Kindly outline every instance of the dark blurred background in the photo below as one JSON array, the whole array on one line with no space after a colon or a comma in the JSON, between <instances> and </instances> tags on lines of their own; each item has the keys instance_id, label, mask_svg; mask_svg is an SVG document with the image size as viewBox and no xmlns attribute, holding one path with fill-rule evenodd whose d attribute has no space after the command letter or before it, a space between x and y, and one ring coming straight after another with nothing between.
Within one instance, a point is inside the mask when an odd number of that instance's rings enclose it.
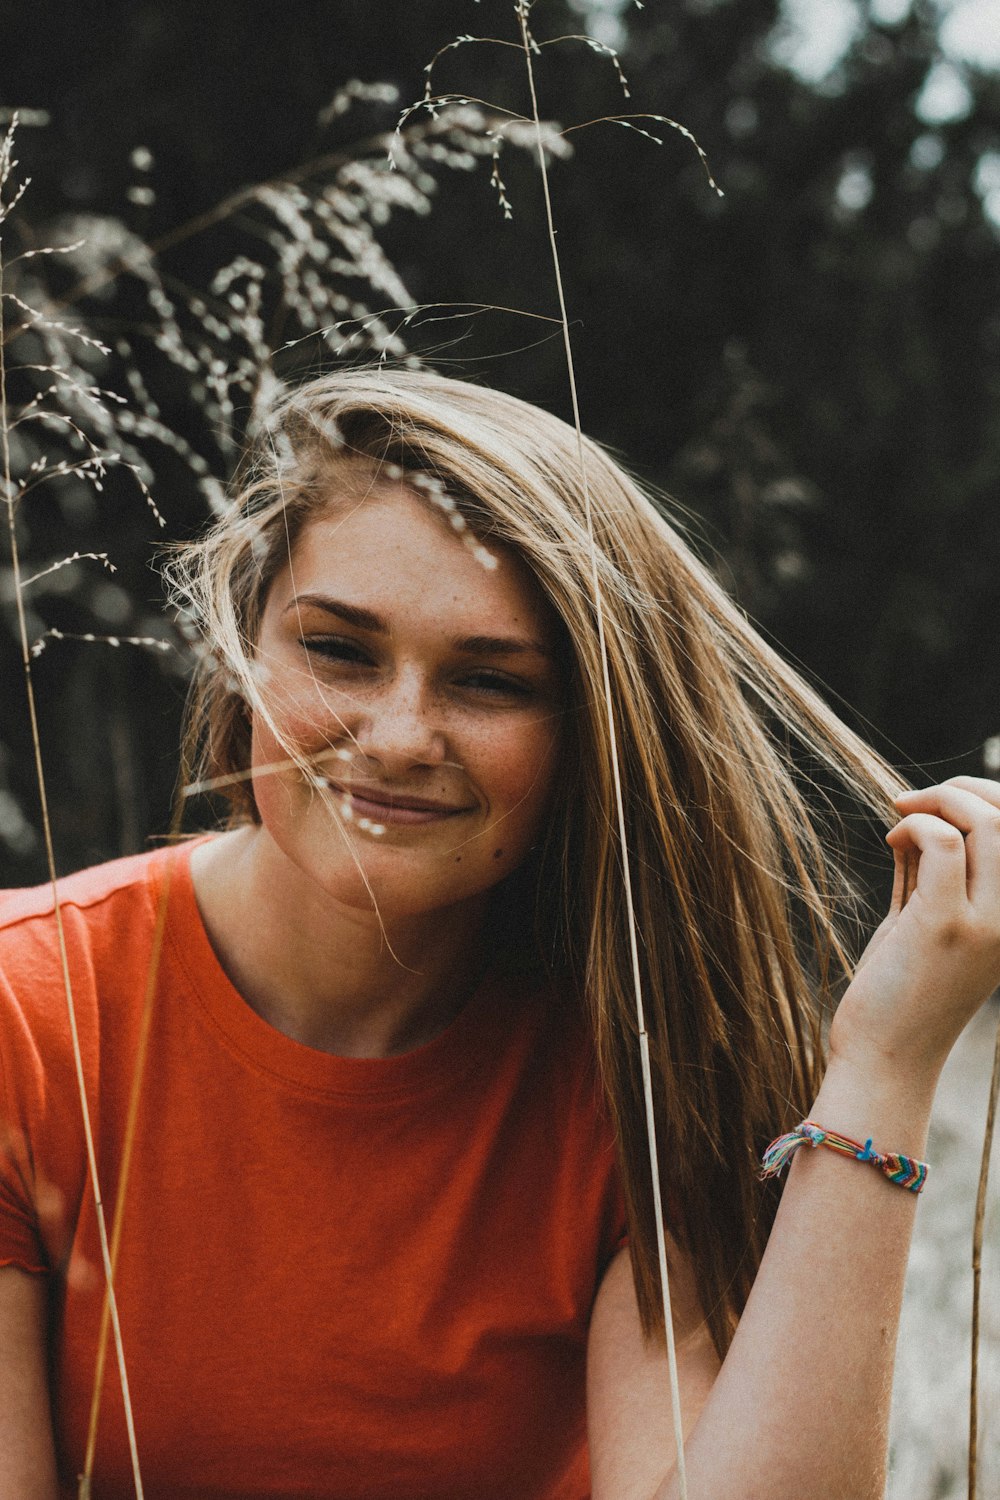
<instances>
[{"instance_id":1,"label":"dark blurred background","mask_svg":"<svg viewBox=\"0 0 1000 1500\"><path fill-rule=\"evenodd\" d=\"M717 198L689 141L649 121L662 146L611 122L571 134L574 157L553 164L553 190L585 426L689 514L693 538L749 613L892 761L916 778L1000 770L1000 402L1000 74L995 53L947 45L955 7L891 1L781 6L776 0L696 0L628 5L537 0L532 23L540 39L584 32L619 46L632 97L625 101L609 60L579 41L543 49L537 63L542 114L564 126L634 111L669 115L695 133L726 196ZM5 231L4 251L115 231L154 244L163 286L197 292L260 226L236 211L212 220L210 210L244 187L268 179L323 180L309 165L392 129L400 107L370 97L318 124L336 90L350 79L395 83L402 105L422 95L425 63L459 34L518 39L511 0L287 0L282 4L137 0L75 5L25 0L0 6L0 106L24 108L16 155L32 184ZM133 850L167 826L185 681L184 654L52 640L34 666L60 870ZM83 562L53 574L31 591L31 629L163 636L155 554L165 538L193 535L208 509L181 449L153 441L145 446L164 532L137 494L114 482L98 495L77 484L21 501L19 526L28 572L76 550L108 552L117 574ZM414 303L487 304L553 316L556 308L537 171L528 153L507 149L500 165L514 217L499 212L487 155L472 172L441 159L431 213L392 211L378 238ZM548 324L497 312L416 326L409 343L439 369L497 385L570 416L561 342ZM53 303L137 362L155 413L223 481L227 461L175 364L159 352L133 278L108 276L95 288L55 271ZM0 882L20 885L45 878L7 556L3 558L0 749ZM433 87L518 111L528 108L522 59L510 49L466 44L438 60ZM284 375L319 369L333 351L311 345L285 357Z\"/></svg>"}]
</instances>

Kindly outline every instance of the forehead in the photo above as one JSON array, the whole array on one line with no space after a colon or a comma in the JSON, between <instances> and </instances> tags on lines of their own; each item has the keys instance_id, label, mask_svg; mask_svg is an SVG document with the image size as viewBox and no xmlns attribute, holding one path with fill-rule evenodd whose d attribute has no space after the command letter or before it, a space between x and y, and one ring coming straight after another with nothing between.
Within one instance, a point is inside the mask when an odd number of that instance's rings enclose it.
<instances>
[{"instance_id":1,"label":"forehead","mask_svg":"<svg viewBox=\"0 0 1000 1500\"><path fill-rule=\"evenodd\" d=\"M527 565L507 546L487 544L496 566L488 567L425 498L416 495L403 485L383 484L360 497L336 499L305 522L292 549L291 558L275 580L266 607L282 607L294 594L325 593L345 602L377 611L389 620L439 618L460 633L473 624L529 629L553 646L558 628L553 610Z\"/></svg>"}]
</instances>

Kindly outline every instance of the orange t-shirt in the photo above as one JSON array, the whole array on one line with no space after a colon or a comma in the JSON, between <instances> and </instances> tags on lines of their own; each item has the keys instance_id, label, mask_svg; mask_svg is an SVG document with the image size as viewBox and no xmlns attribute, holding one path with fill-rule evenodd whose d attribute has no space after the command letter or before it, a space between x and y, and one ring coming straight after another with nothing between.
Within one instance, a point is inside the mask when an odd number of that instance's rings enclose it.
<instances>
[{"instance_id":1,"label":"orange t-shirt","mask_svg":"<svg viewBox=\"0 0 1000 1500\"><path fill-rule=\"evenodd\" d=\"M450 1027L425 1047L387 1059L345 1059L302 1046L266 1024L239 996L218 964L199 916L189 870L189 845L92 869L62 882L63 915L103 1197L111 1215L159 895L170 871L168 912L115 1282L145 1491L150 1500L292 1497L365 1500L580 1500L589 1494L584 1402L585 1342L596 1286L624 1234L624 1208L586 1036L572 1003L548 990L487 981ZM62 1481L71 1496L84 1451L104 1284L50 891L9 895L0 909L0 1261L50 1274L55 1427ZM120 1500L134 1494L117 1372L109 1349L93 1500Z\"/></svg>"}]
</instances>

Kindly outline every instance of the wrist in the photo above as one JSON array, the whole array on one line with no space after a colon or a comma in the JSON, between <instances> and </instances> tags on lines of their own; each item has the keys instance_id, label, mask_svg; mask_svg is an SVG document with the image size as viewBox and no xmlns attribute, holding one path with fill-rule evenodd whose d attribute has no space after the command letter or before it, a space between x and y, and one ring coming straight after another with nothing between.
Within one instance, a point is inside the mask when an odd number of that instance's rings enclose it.
<instances>
[{"instance_id":1,"label":"wrist","mask_svg":"<svg viewBox=\"0 0 1000 1500\"><path fill-rule=\"evenodd\" d=\"M871 1006L856 989L859 979L858 975L842 997L832 1020L827 1043L830 1060L836 1057L865 1074L872 1074L888 1083L894 1075L921 1089L929 1087L933 1090L955 1039L949 1027L941 1025L934 1013L904 1019L898 1006L889 1007L881 1018L873 1016ZM866 979L867 970L861 970L860 980Z\"/></svg>"},{"instance_id":2,"label":"wrist","mask_svg":"<svg viewBox=\"0 0 1000 1500\"><path fill-rule=\"evenodd\" d=\"M937 1070L911 1070L906 1073L887 1067L883 1059L866 1057L859 1059L833 1052L809 1117L824 1127L863 1141L872 1137L877 1149L920 1157L924 1150L937 1081Z\"/></svg>"},{"instance_id":3,"label":"wrist","mask_svg":"<svg viewBox=\"0 0 1000 1500\"><path fill-rule=\"evenodd\" d=\"M843 1078L845 1088L853 1078L859 1088L871 1091L881 1098L933 1097L947 1056L927 1055L909 1049L905 1055L872 1042L870 1038L852 1038L838 1033L834 1026L828 1040L825 1076L833 1074Z\"/></svg>"}]
</instances>

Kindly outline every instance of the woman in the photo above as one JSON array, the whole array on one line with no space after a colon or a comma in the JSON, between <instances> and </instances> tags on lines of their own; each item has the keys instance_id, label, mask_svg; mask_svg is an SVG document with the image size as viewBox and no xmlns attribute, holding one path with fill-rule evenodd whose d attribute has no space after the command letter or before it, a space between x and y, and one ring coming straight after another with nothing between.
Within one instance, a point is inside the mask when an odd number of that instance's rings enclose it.
<instances>
[{"instance_id":1,"label":"woman","mask_svg":"<svg viewBox=\"0 0 1000 1500\"><path fill-rule=\"evenodd\" d=\"M289 393L248 457L237 505L171 566L178 597L207 642L192 708L190 775L230 799L228 831L63 881L59 905L104 1199L119 1193L131 1077L146 1047L114 1280L146 1495L570 1499L677 1496L623 857L615 831L617 763L652 1072L690 1496L798 1500L882 1495L893 1348L915 1198L873 1165L824 1148L796 1154L776 1218L776 1184L757 1180L761 1150L802 1120L919 1159L938 1073L955 1037L1000 978L1000 787L973 778L896 796L900 782L759 639L639 488L596 445L585 444L586 486L572 430L514 398L428 374L350 371ZM6 1133L0 1201L0 1500L70 1495L95 1430L94 1497L134 1493L124 1404L109 1360L98 1420L91 1417L103 1289L51 892L16 895L6 907L0 1048ZM819 1013L849 969L835 914L850 902L785 750L789 739L888 821L897 875L891 909L841 998L820 1068ZM149 972L155 979L148 1040L141 1024Z\"/></svg>"}]
</instances>

